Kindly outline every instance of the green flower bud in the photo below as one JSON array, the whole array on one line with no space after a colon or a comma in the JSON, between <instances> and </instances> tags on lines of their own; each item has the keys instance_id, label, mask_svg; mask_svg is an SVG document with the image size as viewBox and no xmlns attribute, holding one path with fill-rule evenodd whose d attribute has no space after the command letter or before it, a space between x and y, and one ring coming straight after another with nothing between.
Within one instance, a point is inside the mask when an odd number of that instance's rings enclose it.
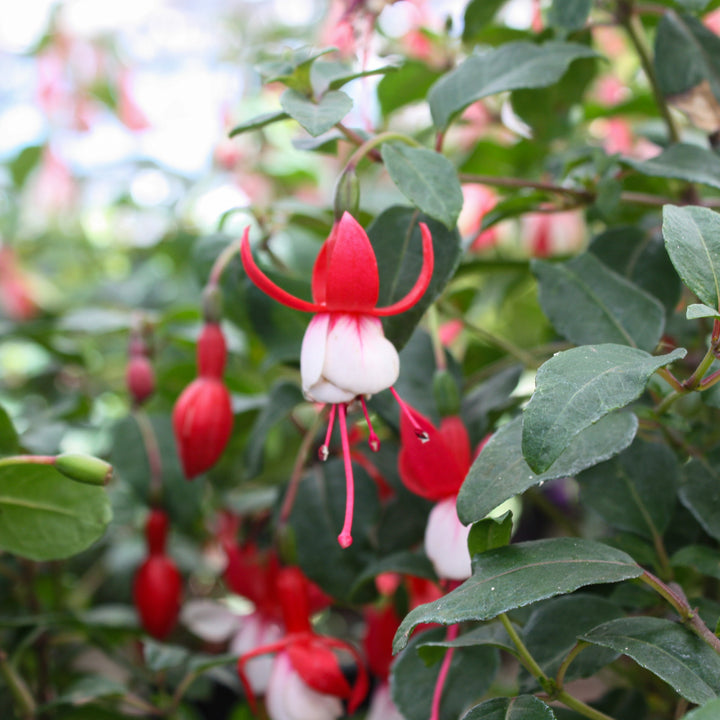
<instances>
[{"instance_id":1,"label":"green flower bud","mask_svg":"<svg viewBox=\"0 0 720 720\"><path fill-rule=\"evenodd\" d=\"M96 457L75 453L66 453L56 457L53 464L58 471L72 480L86 484L95 485L107 485L114 471L110 464Z\"/></svg>"},{"instance_id":2,"label":"green flower bud","mask_svg":"<svg viewBox=\"0 0 720 720\"><path fill-rule=\"evenodd\" d=\"M202 293L202 312L204 321L207 323L220 324L223 312L223 301L222 292L219 286L214 283L206 285Z\"/></svg>"},{"instance_id":3,"label":"green flower bud","mask_svg":"<svg viewBox=\"0 0 720 720\"><path fill-rule=\"evenodd\" d=\"M460 409L460 395L456 380L447 369L440 369L435 372L433 379L433 390L436 403L439 412L442 417L445 417L458 414Z\"/></svg>"},{"instance_id":4,"label":"green flower bud","mask_svg":"<svg viewBox=\"0 0 720 720\"><path fill-rule=\"evenodd\" d=\"M335 189L334 200L334 216L337 222L346 211L355 217L358 211L360 198L360 187L358 178L354 168L346 168L339 178Z\"/></svg>"}]
</instances>

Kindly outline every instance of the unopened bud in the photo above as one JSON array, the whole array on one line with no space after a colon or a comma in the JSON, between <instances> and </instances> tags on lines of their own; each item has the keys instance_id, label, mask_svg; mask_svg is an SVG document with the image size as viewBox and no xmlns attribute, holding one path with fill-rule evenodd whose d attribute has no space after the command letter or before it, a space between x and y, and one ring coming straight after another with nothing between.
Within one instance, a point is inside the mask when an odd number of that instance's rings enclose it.
<instances>
[{"instance_id":1,"label":"unopened bud","mask_svg":"<svg viewBox=\"0 0 720 720\"><path fill-rule=\"evenodd\" d=\"M112 476L113 469L110 464L98 458L88 455L73 453L66 453L55 457L54 466L59 472L73 480L86 484L102 486L107 484Z\"/></svg>"},{"instance_id":2,"label":"unopened bud","mask_svg":"<svg viewBox=\"0 0 720 720\"><path fill-rule=\"evenodd\" d=\"M460 408L460 395L456 380L447 369L440 369L435 372L433 379L433 390L434 396L439 413L443 417L458 415Z\"/></svg>"},{"instance_id":3,"label":"unopened bud","mask_svg":"<svg viewBox=\"0 0 720 720\"><path fill-rule=\"evenodd\" d=\"M222 292L219 286L214 283L209 283L204 289L202 293L202 312L204 321L207 323L219 324L222 318L223 306L223 301Z\"/></svg>"},{"instance_id":4,"label":"unopened bud","mask_svg":"<svg viewBox=\"0 0 720 720\"><path fill-rule=\"evenodd\" d=\"M147 356L143 355L131 355L126 370L126 384L129 392L135 405L139 406L153 394L155 387L155 380L154 371L151 363Z\"/></svg>"},{"instance_id":5,"label":"unopened bud","mask_svg":"<svg viewBox=\"0 0 720 720\"><path fill-rule=\"evenodd\" d=\"M339 178L335 188L334 201L334 216L336 220L340 220L344 212L348 212L355 217L359 208L360 194L360 187L358 178L354 168L346 168Z\"/></svg>"}]
</instances>

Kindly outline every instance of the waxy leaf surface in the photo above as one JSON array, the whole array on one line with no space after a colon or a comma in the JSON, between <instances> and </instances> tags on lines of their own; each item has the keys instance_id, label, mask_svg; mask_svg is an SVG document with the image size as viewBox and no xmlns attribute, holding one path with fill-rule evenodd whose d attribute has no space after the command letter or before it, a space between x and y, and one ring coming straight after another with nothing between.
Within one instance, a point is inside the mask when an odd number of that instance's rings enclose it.
<instances>
[{"instance_id":1,"label":"waxy leaf surface","mask_svg":"<svg viewBox=\"0 0 720 720\"><path fill-rule=\"evenodd\" d=\"M634 438L638 423L636 416L628 411L606 416L574 437L567 448L547 472L536 474L530 469L522 455L521 445L522 429L522 418L518 417L500 428L490 439L472 465L458 496L457 509L460 520L466 524L480 520L501 503L533 486L562 477L571 477L583 470L607 459L627 447Z\"/></svg>"},{"instance_id":2,"label":"waxy leaf surface","mask_svg":"<svg viewBox=\"0 0 720 720\"><path fill-rule=\"evenodd\" d=\"M639 576L644 571L625 553L594 541L577 538L555 538L509 545L473 557L473 575L456 589L434 602L414 608L403 620L395 636L394 647L396 652L406 645L413 628L422 623L435 622L447 625L468 620L489 620L506 611L561 594L569 593L586 585L617 582Z\"/></svg>"},{"instance_id":3,"label":"waxy leaf surface","mask_svg":"<svg viewBox=\"0 0 720 720\"><path fill-rule=\"evenodd\" d=\"M612 411L625 406L641 395L651 375L658 369L684 356L687 351L679 348L668 354L657 357L635 348L614 344L583 346L556 354L539 369L536 378L536 389L523 415L522 450L528 465L536 472L545 472L568 446L573 437Z\"/></svg>"},{"instance_id":4,"label":"waxy leaf surface","mask_svg":"<svg viewBox=\"0 0 720 720\"><path fill-rule=\"evenodd\" d=\"M623 158L622 162L630 165L640 173L650 176L676 179L703 184L716 188L720 188L720 156L711 150L695 145L683 143L678 143L670 146L656 157L642 161L636 161Z\"/></svg>"},{"instance_id":5,"label":"waxy leaf surface","mask_svg":"<svg viewBox=\"0 0 720 720\"><path fill-rule=\"evenodd\" d=\"M609 648L633 658L636 662L671 685L676 692L691 702L700 704L714 699L720 691L720 657L700 638L682 625L665 619L650 617L637 617L612 620L583 635L582 639L593 644Z\"/></svg>"},{"instance_id":6,"label":"waxy leaf surface","mask_svg":"<svg viewBox=\"0 0 720 720\"><path fill-rule=\"evenodd\" d=\"M531 695L520 695L512 698L500 697L488 700L472 708L462 716L460 720L552 720L556 717L551 708L542 701Z\"/></svg>"},{"instance_id":7,"label":"waxy leaf surface","mask_svg":"<svg viewBox=\"0 0 720 720\"><path fill-rule=\"evenodd\" d=\"M682 468L682 480L679 492L679 498L708 534L720 542L720 474L717 469L717 465L706 460L694 459Z\"/></svg>"}]
</instances>

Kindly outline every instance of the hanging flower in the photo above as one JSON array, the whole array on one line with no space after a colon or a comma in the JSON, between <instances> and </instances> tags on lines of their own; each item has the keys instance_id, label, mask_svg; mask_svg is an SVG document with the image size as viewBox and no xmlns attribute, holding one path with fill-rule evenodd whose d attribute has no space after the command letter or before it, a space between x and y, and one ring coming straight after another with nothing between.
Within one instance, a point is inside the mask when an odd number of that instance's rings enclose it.
<instances>
[{"instance_id":1,"label":"hanging flower","mask_svg":"<svg viewBox=\"0 0 720 720\"><path fill-rule=\"evenodd\" d=\"M149 514L145 528L148 551L148 556L135 575L133 591L134 603L139 615L143 628L152 636L161 640L169 635L176 623L180 609L182 582L180 574L173 560L165 554L165 548L169 522L165 512L155 508Z\"/></svg>"},{"instance_id":2,"label":"hanging flower","mask_svg":"<svg viewBox=\"0 0 720 720\"><path fill-rule=\"evenodd\" d=\"M405 312L418 302L430 283L434 262L432 239L427 225L420 223L423 246L423 266L415 285L403 299L387 307L376 307L379 294L379 278L376 257L366 232L347 211L334 226L315 261L312 280L312 302L296 298L273 283L255 264L249 245L249 228L245 231L241 248L241 258L248 276L259 288L278 301L292 308L315 314L304 336L301 351L301 372L303 392L309 401L331 404L328 433L319 454L324 461L328 455L328 444L336 414L339 418L347 484L345 521L338 540L342 548L352 544L351 529L354 500L354 488L346 416L349 403L358 400L370 425L365 402L367 396L389 388L404 411L404 404L392 387L399 374L399 359L396 349L384 336L380 318ZM370 445L373 450L379 449L379 440L370 426ZM418 437L425 440L422 430L418 429Z\"/></svg>"},{"instance_id":3,"label":"hanging flower","mask_svg":"<svg viewBox=\"0 0 720 720\"><path fill-rule=\"evenodd\" d=\"M238 661L238 672L253 712L256 704L255 693L248 675L247 664L263 655L277 652L265 697L267 709L272 720L334 720L342 714L341 700L347 700L349 713L353 714L366 694L368 687L367 672L356 649L341 640L316 634L310 623L310 604L308 594L308 581L296 566L279 569L276 585L276 593L282 605L283 621L286 632L285 636L244 654ZM342 671L334 650L345 651L353 657L357 666L357 676L353 686L348 682Z\"/></svg>"},{"instance_id":4,"label":"hanging flower","mask_svg":"<svg viewBox=\"0 0 720 720\"><path fill-rule=\"evenodd\" d=\"M216 463L228 442L232 430L233 416L229 393L222 380L226 357L226 345L220 326L215 323L206 323L199 338L197 348L198 377L186 388L178 399L173 410L172 422L181 462L185 476L190 479L207 470Z\"/></svg>"}]
</instances>

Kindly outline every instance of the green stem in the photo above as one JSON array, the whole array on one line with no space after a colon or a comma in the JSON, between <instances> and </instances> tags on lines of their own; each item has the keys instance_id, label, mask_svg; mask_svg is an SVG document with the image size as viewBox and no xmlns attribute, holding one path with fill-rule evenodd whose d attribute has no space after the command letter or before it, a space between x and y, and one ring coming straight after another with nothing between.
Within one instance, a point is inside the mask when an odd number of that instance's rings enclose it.
<instances>
[{"instance_id":1,"label":"green stem","mask_svg":"<svg viewBox=\"0 0 720 720\"><path fill-rule=\"evenodd\" d=\"M579 654L584 649L590 645L590 643L580 640L579 640L564 659L559 668L555 679L555 683L558 689L562 690L566 673L570 665Z\"/></svg>"},{"instance_id":2,"label":"green stem","mask_svg":"<svg viewBox=\"0 0 720 720\"><path fill-rule=\"evenodd\" d=\"M213 264L208 281L208 285L218 285L222 274L225 269L234 256L240 252L241 240L237 240L228 244L220 253Z\"/></svg>"},{"instance_id":3,"label":"green stem","mask_svg":"<svg viewBox=\"0 0 720 720\"><path fill-rule=\"evenodd\" d=\"M620 20L626 31L638 55L639 59L649 83L656 102L667 128L669 137L672 143L677 143L680 139L680 133L676 122L670 111L669 107L659 86L653 65L652 52L647 43L643 26L639 16L635 11L631 2L621 2L617 4L621 11Z\"/></svg>"},{"instance_id":4,"label":"green stem","mask_svg":"<svg viewBox=\"0 0 720 720\"><path fill-rule=\"evenodd\" d=\"M459 182L484 184L499 187L515 188L519 189L532 188L552 193L565 195L590 202L594 200L595 195L592 191L581 189L570 188L548 182L536 181L524 178L485 175L470 173L458 173Z\"/></svg>"},{"instance_id":5,"label":"green stem","mask_svg":"<svg viewBox=\"0 0 720 720\"><path fill-rule=\"evenodd\" d=\"M682 383L683 387L688 391L691 391L697 389L701 382L706 372L708 371L715 359L715 355L714 353L715 347L711 346L707 351L705 355L691 376Z\"/></svg>"},{"instance_id":6,"label":"green stem","mask_svg":"<svg viewBox=\"0 0 720 720\"><path fill-rule=\"evenodd\" d=\"M575 697L571 695L566 691L562 690L556 695L556 699L563 703L568 707L583 715L591 720L614 720L612 717L594 708Z\"/></svg>"},{"instance_id":7,"label":"green stem","mask_svg":"<svg viewBox=\"0 0 720 720\"><path fill-rule=\"evenodd\" d=\"M445 351L439 336L439 319L437 309L435 305L431 305L427 312L428 327L432 343L434 357L437 370L445 370L447 365Z\"/></svg>"},{"instance_id":8,"label":"green stem","mask_svg":"<svg viewBox=\"0 0 720 720\"><path fill-rule=\"evenodd\" d=\"M374 137L362 143L350 157L346 164L345 171L354 169L365 156L377 147L383 143L391 141L396 141L405 143L414 147L422 147L420 143L405 134L390 131L390 132L381 133Z\"/></svg>"},{"instance_id":9,"label":"green stem","mask_svg":"<svg viewBox=\"0 0 720 720\"><path fill-rule=\"evenodd\" d=\"M20 710L23 720L31 720L36 717L37 707L27 685L8 661L7 655L4 651L0 651L0 674L4 679L16 703Z\"/></svg>"},{"instance_id":10,"label":"green stem","mask_svg":"<svg viewBox=\"0 0 720 720\"><path fill-rule=\"evenodd\" d=\"M665 367L658 369L657 373L676 391L683 392L684 389L681 381L678 380L671 372L668 368Z\"/></svg>"},{"instance_id":11,"label":"green stem","mask_svg":"<svg viewBox=\"0 0 720 720\"><path fill-rule=\"evenodd\" d=\"M54 465L56 460L55 456L16 455L18 456L9 456L0 459L0 467L5 466L21 465L25 464L40 465Z\"/></svg>"},{"instance_id":12,"label":"green stem","mask_svg":"<svg viewBox=\"0 0 720 720\"><path fill-rule=\"evenodd\" d=\"M639 579L651 587L659 594L676 610L683 622L689 624L692 630L720 655L720 639L704 623L697 612L692 609L685 598L648 571L644 571Z\"/></svg>"},{"instance_id":13,"label":"green stem","mask_svg":"<svg viewBox=\"0 0 720 720\"><path fill-rule=\"evenodd\" d=\"M138 426L142 440L147 456L150 470L149 491L150 504L156 508L161 502L162 496L162 463L161 454L155 430L146 413L140 409L136 409L133 414Z\"/></svg>"}]
</instances>

